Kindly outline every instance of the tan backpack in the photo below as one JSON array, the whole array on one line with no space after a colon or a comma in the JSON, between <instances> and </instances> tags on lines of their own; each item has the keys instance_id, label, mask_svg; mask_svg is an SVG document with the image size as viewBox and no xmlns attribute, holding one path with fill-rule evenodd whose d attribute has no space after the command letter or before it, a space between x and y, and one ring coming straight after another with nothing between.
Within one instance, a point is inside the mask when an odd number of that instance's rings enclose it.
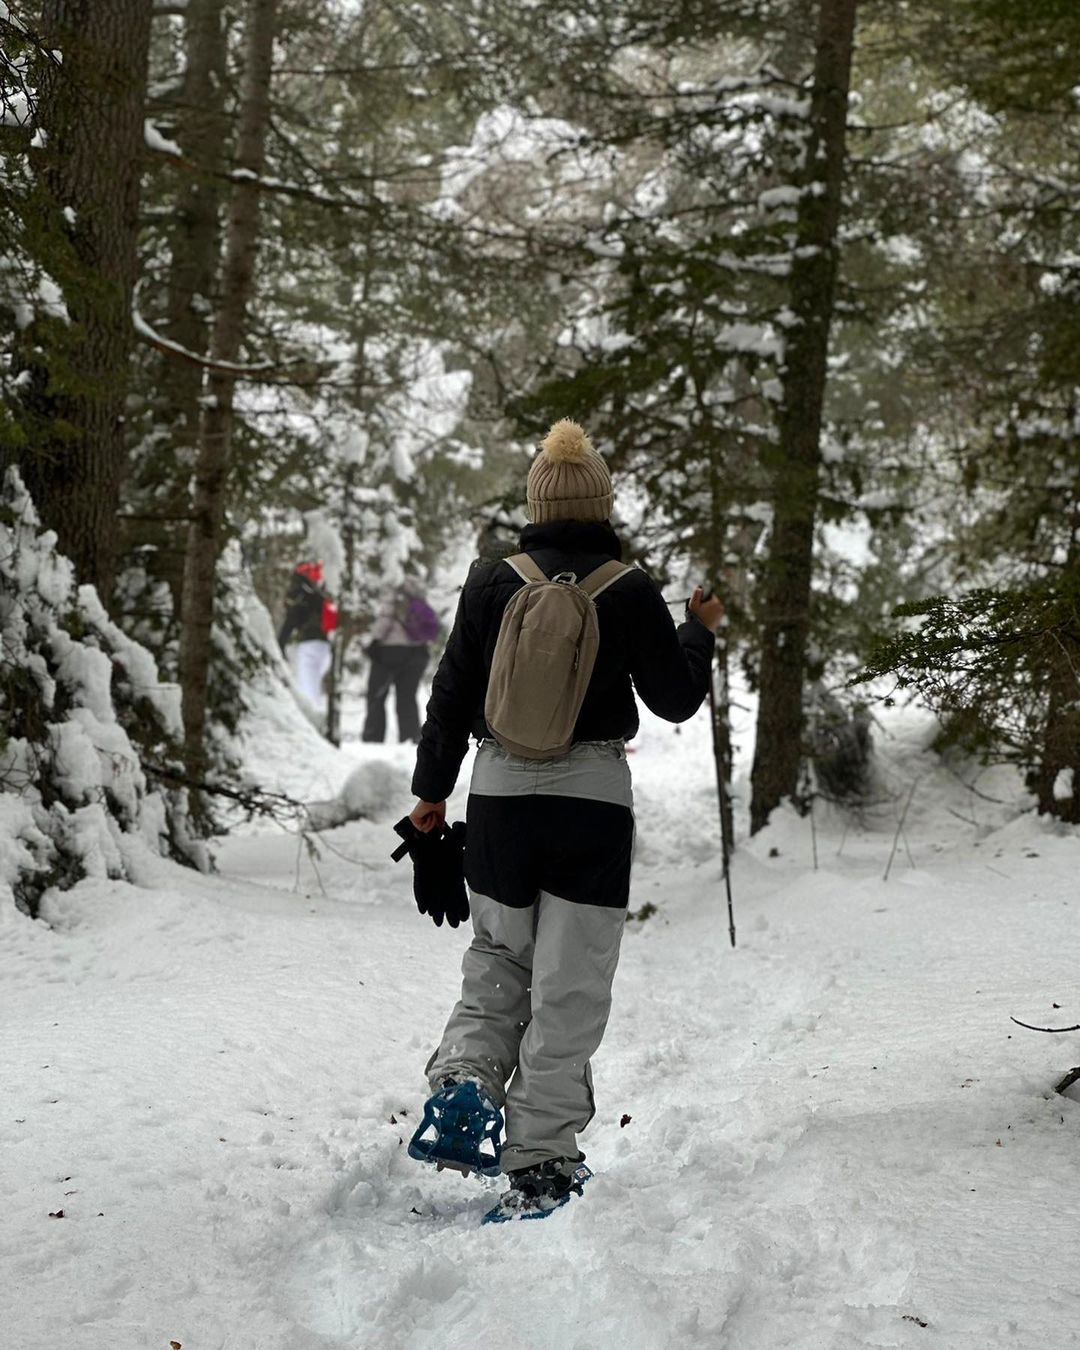
<instances>
[{"instance_id":1,"label":"tan backpack","mask_svg":"<svg viewBox=\"0 0 1080 1350\"><path fill-rule=\"evenodd\" d=\"M485 702L485 720L494 737L510 753L536 759L551 759L567 754L594 665L600 639L594 597L633 568L611 559L579 582L574 572L561 572L549 579L528 554L522 553L505 560L526 583L506 604L494 652Z\"/></svg>"}]
</instances>

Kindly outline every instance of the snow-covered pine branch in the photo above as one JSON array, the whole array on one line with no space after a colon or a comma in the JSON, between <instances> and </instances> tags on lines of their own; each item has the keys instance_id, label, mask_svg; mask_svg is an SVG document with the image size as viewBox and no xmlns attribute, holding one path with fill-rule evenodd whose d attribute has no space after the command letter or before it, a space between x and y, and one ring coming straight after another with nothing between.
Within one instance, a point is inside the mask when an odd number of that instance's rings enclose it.
<instances>
[{"instance_id":1,"label":"snow-covered pine branch","mask_svg":"<svg viewBox=\"0 0 1080 1350\"><path fill-rule=\"evenodd\" d=\"M0 746L0 888L21 908L32 915L45 888L66 887L85 876L134 877L147 853L205 866L206 854L189 833L183 794L149 784L140 759L147 752L163 763L173 759L181 730L178 689L160 681L153 656L112 623L92 586L77 586L72 565L56 551L56 534L41 529L37 514L16 470L10 468L3 482L0 508L0 710L7 732Z\"/></svg>"}]
</instances>

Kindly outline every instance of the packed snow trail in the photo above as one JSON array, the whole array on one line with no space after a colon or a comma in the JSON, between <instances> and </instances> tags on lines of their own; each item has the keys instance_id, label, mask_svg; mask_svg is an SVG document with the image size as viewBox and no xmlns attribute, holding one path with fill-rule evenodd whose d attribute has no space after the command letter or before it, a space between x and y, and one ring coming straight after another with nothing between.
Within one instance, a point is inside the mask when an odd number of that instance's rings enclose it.
<instances>
[{"instance_id":1,"label":"packed snow trail","mask_svg":"<svg viewBox=\"0 0 1080 1350\"><path fill-rule=\"evenodd\" d=\"M650 722L633 761L640 832L632 910L654 903L657 913L627 926L609 1033L595 1064L598 1115L582 1141L595 1174L584 1195L542 1224L478 1225L500 1187L418 1167L404 1151L424 1098L422 1068L456 992L465 931L436 930L414 912L406 869L388 861L403 800L387 801L382 819L333 831L314 867L290 835L262 832L228 840L212 879L145 858L142 888L101 880L49 898L47 927L7 912L0 923L1 1120L0 1328L12 1349L149 1350L176 1340L187 1350L420 1350L497 1344L517 1350L655 1350L696 1345L734 1350L855 1350L864 1347L1049 1350L1080 1344L1079 1106L1049 1088L1080 1056L1080 1036L1035 1036L1008 1021L1078 1022L1076 833L973 797L920 748L924 730L899 721L881 751L898 793L857 827L817 807L815 872L810 821L786 814L739 851L734 874L739 947L728 947L705 721L677 735ZM922 774L888 883L882 881L905 785ZM393 760L404 783L408 752L367 746L349 755Z\"/></svg>"}]
</instances>

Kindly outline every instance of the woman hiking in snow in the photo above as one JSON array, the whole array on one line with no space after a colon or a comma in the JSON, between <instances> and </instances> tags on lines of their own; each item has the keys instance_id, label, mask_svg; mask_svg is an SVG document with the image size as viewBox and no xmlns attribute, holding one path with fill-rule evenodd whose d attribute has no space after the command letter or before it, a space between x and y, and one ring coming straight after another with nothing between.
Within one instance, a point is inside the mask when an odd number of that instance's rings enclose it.
<instances>
[{"instance_id":1,"label":"woman hiking in snow","mask_svg":"<svg viewBox=\"0 0 1080 1350\"><path fill-rule=\"evenodd\" d=\"M463 992L426 1071L432 1094L409 1151L415 1157L465 1170L508 1173L510 1188L489 1219L539 1216L566 1200L588 1174L576 1138L595 1113L589 1062L605 1031L628 900L634 827L630 776L624 745L639 729L634 689L654 713L675 723L693 716L706 696L721 602L694 590L686 621L677 630L658 589L642 570L621 566L621 546L609 523L613 498L608 466L578 424L564 419L553 426L532 463L526 484L530 524L521 533L519 556L473 569L465 582L452 632L433 682L412 785L419 799L409 819L424 836L445 829L445 801L453 789L471 734L480 740L470 787L465 853L474 935L463 959ZM505 1141L500 1148L501 1108L505 1109Z\"/></svg>"}]
</instances>

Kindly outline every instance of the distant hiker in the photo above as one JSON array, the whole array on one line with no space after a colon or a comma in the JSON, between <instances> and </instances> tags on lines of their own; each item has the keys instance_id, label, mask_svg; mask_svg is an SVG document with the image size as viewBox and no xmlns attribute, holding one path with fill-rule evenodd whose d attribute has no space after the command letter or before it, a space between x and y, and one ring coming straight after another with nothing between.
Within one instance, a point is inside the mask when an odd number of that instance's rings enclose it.
<instances>
[{"instance_id":1,"label":"distant hiker","mask_svg":"<svg viewBox=\"0 0 1080 1350\"><path fill-rule=\"evenodd\" d=\"M420 832L445 829L445 800L453 789L471 734L480 740L470 787L464 860L475 935L463 958L463 994L426 1069L432 1095L409 1149L412 1156L466 1170L508 1173L511 1187L489 1218L538 1217L567 1200L589 1174L576 1140L595 1112L589 1063L605 1031L628 899L634 827L630 775L623 744L639 729L633 689L656 714L674 723L692 717L705 697L722 603L693 591L686 621L677 630L658 589L643 571L621 566L621 546L610 525L612 486L607 465L578 424L565 419L552 426L530 468L526 495L531 523L520 534L520 554L473 569L464 584L452 633L435 676L412 783L419 800L409 818ZM495 1143L505 1106L506 1138L500 1153Z\"/></svg>"},{"instance_id":2,"label":"distant hiker","mask_svg":"<svg viewBox=\"0 0 1080 1350\"><path fill-rule=\"evenodd\" d=\"M408 581L391 593L377 615L368 649L370 668L367 692L367 710L362 739L367 742L382 742L386 735L386 698L390 688L394 687L399 741L419 741L420 731L418 690L430 658L430 645L441 633L441 621L423 596L418 582Z\"/></svg>"},{"instance_id":3,"label":"distant hiker","mask_svg":"<svg viewBox=\"0 0 1080 1350\"><path fill-rule=\"evenodd\" d=\"M323 565L321 561L306 561L297 565L290 579L285 617L278 636L279 644L284 652L289 641L295 637L292 659L294 678L303 697L318 711L324 704L323 681L331 664L331 639L337 625L337 609L324 588Z\"/></svg>"}]
</instances>

